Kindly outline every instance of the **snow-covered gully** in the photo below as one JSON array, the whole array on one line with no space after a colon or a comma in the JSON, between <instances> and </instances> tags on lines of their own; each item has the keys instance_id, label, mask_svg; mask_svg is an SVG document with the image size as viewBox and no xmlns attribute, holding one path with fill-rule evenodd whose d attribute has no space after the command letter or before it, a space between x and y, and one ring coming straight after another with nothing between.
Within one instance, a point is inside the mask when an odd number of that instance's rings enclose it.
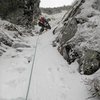
<instances>
[{"instance_id":1,"label":"snow-covered gully","mask_svg":"<svg viewBox=\"0 0 100 100\"><path fill-rule=\"evenodd\" d=\"M76 62L71 65L68 65L67 63L59 53L57 50L57 48L53 48L52 46L52 42L55 38L56 37L52 35L52 29L44 34L39 36L37 51L33 70L32 78L29 91L28 98L27 100L81 100L86 100L86 98L88 98L86 86L84 85L84 81L82 80L82 76L78 73L77 68L78 66ZM29 43L33 45L34 48L25 50L24 51L23 53L19 53L15 54L15 51L12 49L10 50L4 55L3 56L0 63L2 66L0 71L1 75L0 76L1 80L0 84L1 82L0 100L25 100L27 89L29 83L29 79L31 70L32 62L33 60L32 59L34 55L34 50L37 38L37 36L31 38ZM31 63L27 63L25 58L30 59ZM13 59L11 57L12 55ZM5 62L4 60L5 58Z\"/></svg>"},{"instance_id":2,"label":"snow-covered gully","mask_svg":"<svg viewBox=\"0 0 100 100\"><path fill-rule=\"evenodd\" d=\"M68 65L68 64L59 53L57 50L57 48L52 47L52 41L55 40L56 35L53 35L52 33L53 29L50 30L39 36L38 44L37 47L36 51L35 60L34 60L35 49L38 36L30 37L25 38L25 41L30 44L32 48L18 48L17 50L13 49L9 49L0 59L0 69L0 100L26 100L26 94L27 96L27 100L87 100L88 97L91 97L91 95L88 90L87 86L86 86L84 81L87 77L83 75L80 75L78 71L78 66L77 62L75 62L70 65ZM28 89L30 75L31 71L32 71L32 74L31 81L29 89L29 93L27 93ZM91 100L96 100L95 98L91 98ZM32 63L34 65L32 69ZM35 61L34 64L32 62ZM23 51L21 52L18 51Z\"/></svg>"},{"instance_id":3,"label":"snow-covered gully","mask_svg":"<svg viewBox=\"0 0 100 100\"><path fill-rule=\"evenodd\" d=\"M56 37L52 35L52 30L49 31L39 37L38 45L36 55L33 71L32 78L29 91L28 98L26 99L31 100L77 100L88 100L86 99L92 95L89 95L88 90L86 87L85 82L84 84L85 77L80 75L77 70L78 66L77 62L73 63L72 65L68 65L67 63L59 53L58 54L57 48L53 48L52 46L52 42L55 38ZM90 100L94 100L94 97L93 99Z\"/></svg>"}]
</instances>

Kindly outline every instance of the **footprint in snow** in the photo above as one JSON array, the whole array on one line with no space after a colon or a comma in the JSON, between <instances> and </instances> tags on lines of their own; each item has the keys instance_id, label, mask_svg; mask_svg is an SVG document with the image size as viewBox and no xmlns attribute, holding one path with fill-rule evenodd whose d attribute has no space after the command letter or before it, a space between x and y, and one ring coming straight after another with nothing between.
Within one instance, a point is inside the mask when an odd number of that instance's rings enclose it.
<instances>
[{"instance_id":1,"label":"footprint in snow","mask_svg":"<svg viewBox=\"0 0 100 100\"><path fill-rule=\"evenodd\" d=\"M18 73L22 73L27 69L23 68L19 68L21 67L15 69Z\"/></svg>"},{"instance_id":2,"label":"footprint in snow","mask_svg":"<svg viewBox=\"0 0 100 100\"><path fill-rule=\"evenodd\" d=\"M48 69L51 73L52 69L52 68L48 68Z\"/></svg>"},{"instance_id":3,"label":"footprint in snow","mask_svg":"<svg viewBox=\"0 0 100 100\"><path fill-rule=\"evenodd\" d=\"M57 68L57 71L60 71L60 68Z\"/></svg>"}]
</instances>

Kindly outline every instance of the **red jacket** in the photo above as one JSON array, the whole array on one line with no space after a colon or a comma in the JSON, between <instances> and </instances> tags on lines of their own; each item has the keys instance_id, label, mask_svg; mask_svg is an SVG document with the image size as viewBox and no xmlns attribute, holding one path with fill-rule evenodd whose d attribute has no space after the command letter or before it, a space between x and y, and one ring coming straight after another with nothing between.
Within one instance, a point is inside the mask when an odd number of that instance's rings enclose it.
<instances>
[{"instance_id":1,"label":"red jacket","mask_svg":"<svg viewBox=\"0 0 100 100\"><path fill-rule=\"evenodd\" d=\"M39 20L40 23L44 24L46 21L44 17L41 17Z\"/></svg>"}]
</instances>

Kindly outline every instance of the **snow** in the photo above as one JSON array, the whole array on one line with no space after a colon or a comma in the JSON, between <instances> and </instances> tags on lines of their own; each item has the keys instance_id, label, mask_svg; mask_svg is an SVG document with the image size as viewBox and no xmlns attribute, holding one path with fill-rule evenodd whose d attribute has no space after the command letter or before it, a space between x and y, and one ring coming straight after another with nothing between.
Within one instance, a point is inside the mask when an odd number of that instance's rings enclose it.
<instances>
[{"instance_id":1,"label":"snow","mask_svg":"<svg viewBox=\"0 0 100 100\"><path fill-rule=\"evenodd\" d=\"M52 26L54 26L52 29L45 32L41 35L39 37L37 50L36 54L35 63L33 69L33 71L31 83L28 98L28 100L87 100L87 98L92 95L90 95L86 85L85 84L84 80L86 77L79 74L78 71L78 66L77 62L72 63L74 64L68 65L68 64L59 53L57 50L57 48L53 48L52 45L52 41L54 41L57 36L52 34L52 32L55 27L54 25L61 20L61 16L59 14L59 18L53 22L51 22ZM36 43L38 36L39 35L36 35L32 37L31 36L25 37L22 39L25 41L30 45L31 45L31 48L21 48L21 47L16 49L10 48L7 51L1 58L0 56L0 100L25 100L26 95L28 87L28 83L31 70L32 66L34 53L35 51ZM56 19L56 17L58 16L54 15L54 19ZM95 98L94 98L90 100L95 100Z\"/></svg>"}]
</instances>

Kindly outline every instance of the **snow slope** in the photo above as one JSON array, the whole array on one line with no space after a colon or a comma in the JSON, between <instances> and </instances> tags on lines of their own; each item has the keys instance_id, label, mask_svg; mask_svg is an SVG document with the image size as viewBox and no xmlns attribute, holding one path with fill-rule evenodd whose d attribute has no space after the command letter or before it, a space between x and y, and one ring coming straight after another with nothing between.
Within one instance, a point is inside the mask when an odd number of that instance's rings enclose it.
<instances>
[{"instance_id":1,"label":"snow slope","mask_svg":"<svg viewBox=\"0 0 100 100\"><path fill-rule=\"evenodd\" d=\"M55 38L56 37L52 36L52 30L40 36L38 44L37 53L35 64L33 71L33 76L28 99L31 100L68 100L66 99L72 100L77 99L79 100L81 97L81 100L86 100L84 99L88 98L87 92L88 92L86 88L82 79L81 79L82 77L77 71L78 64L76 63L75 63L70 66L67 63L63 58L58 52L57 49L52 47L52 42ZM78 89L80 90L77 90Z\"/></svg>"},{"instance_id":2,"label":"snow slope","mask_svg":"<svg viewBox=\"0 0 100 100\"><path fill-rule=\"evenodd\" d=\"M55 27L52 28L52 29L39 36L38 45L36 54L35 63L33 69L33 71L31 83L28 98L28 100L87 100L87 98L91 96L84 81L86 77L79 74L77 70L78 66L77 62L73 63L74 64L68 65L67 63L59 53L57 50L57 48L53 48L52 45L52 41L54 41L57 36L52 34L52 32ZM27 91L29 78L33 61L33 58L36 45L36 41L38 37L37 35L33 37L27 37L23 39L27 42L27 43L31 45L31 48L21 48L21 47L16 49L10 48L0 59L0 100L25 100L26 95ZM55 22L58 22L62 19L58 18ZM91 100L96 100L96 98L92 98ZM51 22L53 27L53 25L56 23ZM53 16L55 18L56 16L57 15Z\"/></svg>"}]
</instances>

